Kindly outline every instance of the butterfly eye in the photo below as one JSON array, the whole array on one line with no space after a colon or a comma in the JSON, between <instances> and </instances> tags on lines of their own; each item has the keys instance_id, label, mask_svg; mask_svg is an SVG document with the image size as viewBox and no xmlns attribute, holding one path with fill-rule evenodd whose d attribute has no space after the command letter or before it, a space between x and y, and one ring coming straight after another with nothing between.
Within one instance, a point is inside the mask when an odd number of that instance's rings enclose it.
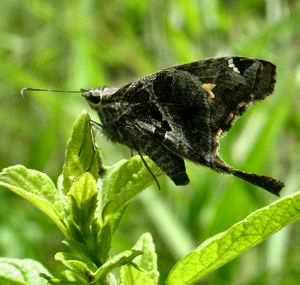
<instances>
[{"instance_id":1,"label":"butterfly eye","mask_svg":"<svg viewBox=\"0 0 300 285\"><path fill-rule=\"evenodd\" d=\"M89 91L90 92L86 93L84 97L90 102L94 104L96 104L100 103L101 97L100 99L99 93L95 93L97 94L93 93L95 92Z\"/></svg>"}]
</instances>

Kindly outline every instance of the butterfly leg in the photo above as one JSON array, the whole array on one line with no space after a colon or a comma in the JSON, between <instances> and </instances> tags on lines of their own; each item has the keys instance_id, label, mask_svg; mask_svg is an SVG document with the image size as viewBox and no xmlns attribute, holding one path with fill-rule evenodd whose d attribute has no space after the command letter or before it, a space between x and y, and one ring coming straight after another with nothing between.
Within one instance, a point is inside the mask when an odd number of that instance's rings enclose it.
<instances>
[{"instance_id":1,"label":"butterfly leg","mask_svg":"<svg viewBox=\"0 0 300 285\"><path fill-rule=\"evenodd\" d=\"M149 166L148 165L144 158L143 159L143 155L139 152L138 153L141 158L143 163L147 169L154 179L157 185L159 190L161 190L160 184L159 183L156 177Z\"/></svg>"},{"instance_id":2,"label":"butterfly leg","mask_svg":"<svg viewBox=\"0 0 300 285\"><path fill-rule=\"evenodd\" d=\"M92 120L89 121L89 122L91 126L93 126L97 131L102 132L103 129L101 124L96 122Z\"/></svg>"}]
</instances>

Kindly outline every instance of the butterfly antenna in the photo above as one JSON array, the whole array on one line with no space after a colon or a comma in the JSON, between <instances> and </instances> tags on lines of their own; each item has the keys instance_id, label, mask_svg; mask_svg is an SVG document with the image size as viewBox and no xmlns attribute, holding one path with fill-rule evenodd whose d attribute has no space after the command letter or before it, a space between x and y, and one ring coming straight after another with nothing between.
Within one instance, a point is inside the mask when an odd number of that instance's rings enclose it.
<instances>
[{"instance_id":1,"label":"butterfly antenna","mask_svg":"<svg viewBox=\"0 0 300 285\"><path fill-rule=\"evenodd\" d=\"M26 87L27 88L22 88L20 91L21 96L24 98L24 93L28 91L39 91L54 92L71 93L82 93L90 90L85 89L75 90L77 91L63 90L47 89L34 88Z\"/></svg>"}]
</instances>

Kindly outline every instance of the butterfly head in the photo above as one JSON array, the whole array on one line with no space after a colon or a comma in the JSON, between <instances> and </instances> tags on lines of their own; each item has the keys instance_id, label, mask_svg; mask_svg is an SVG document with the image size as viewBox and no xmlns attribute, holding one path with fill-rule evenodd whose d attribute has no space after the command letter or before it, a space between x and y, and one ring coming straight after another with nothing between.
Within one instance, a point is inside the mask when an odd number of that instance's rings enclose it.
<instances>
[{"instance_id":1,"label":"butterfly head","mask_svg":"<svg viewBox=\"0 0 300 285\"><path fill-rule=\"evenodd\" d=\"M104 100L109 97L109 96L117 91L117 88L111 88L104 86L103 85L102 87L91 89L83 93L82 95L87 101L91 108L96 109L97 109L102 105Z\"/></svg>"}]
</instances>

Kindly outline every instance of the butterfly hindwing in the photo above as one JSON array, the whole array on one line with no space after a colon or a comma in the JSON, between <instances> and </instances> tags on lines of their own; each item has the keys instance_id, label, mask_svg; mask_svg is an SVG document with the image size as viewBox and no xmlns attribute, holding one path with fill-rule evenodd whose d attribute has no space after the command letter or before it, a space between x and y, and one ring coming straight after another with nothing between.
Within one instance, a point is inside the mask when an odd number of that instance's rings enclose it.
<instances>
[{"instance_id":1,"label":"butterfly hindwing","mask_svg":"<svg viewBox=\"0 0 300 285\"><path fill-rule=\"evenodd\" d=\"M138 152L149 156L172 180L176 185L185 185L190 182L186 172L184 160L173 151L168 149L162 142L163 138L155 132L161 127L157 126L155 127L152 123L148 123L143 120L142 122L138 119L126 121L126 127L123 134L127 140L131 140L131 143ZM135 139L137 134L139 139ZM176 141L173 141L173 144L176 144Z\"/></svg>"}]
</instances>

